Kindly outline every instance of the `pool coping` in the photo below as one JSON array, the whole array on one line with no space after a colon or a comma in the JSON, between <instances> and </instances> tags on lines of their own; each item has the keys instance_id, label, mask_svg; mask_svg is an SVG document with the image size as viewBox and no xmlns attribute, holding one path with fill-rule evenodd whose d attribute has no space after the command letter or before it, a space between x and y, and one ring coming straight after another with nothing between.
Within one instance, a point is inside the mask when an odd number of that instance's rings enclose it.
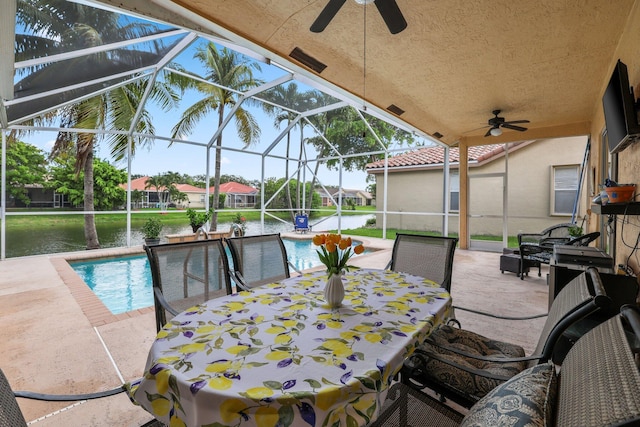
<instances>
[{"instance_id":1,"label":"pool coping","mask_svg":"<svg viewBox=\"0 0 640 427\"><path fill-rule=\"evenodd\" d=\"M50 257L51 263L67 287L91 325L96 327L154 312L153 305L114 315L75 271L71 266L69 262L99 259L105 259L133 255L145 254L142 244L137 246L112 248L56 254ZM351 236L364 244L367 249L371 249L374 253L379 250L390 248L389 244L373 244L380 239L373 241L364 236ZM283 238L299 240L311 240L316 233L311 232L307 233L280 233ZM322 267L314 267L308 271L320 269Z\"/></svg>"},{"instance_id":2,"label":"pool coping","mask_svg":"<svg viewBox=\"0 0 640 427\"><path fill-rule=\"evenodd\" d=\"M128 248L114 248L92 251L78 252L59 254L55 257L51 257L51 263L61 278L80 307L82 311L92 326L96 327L135 317L155 311L153 305L118 314L113 314L104 304L99 298L73 269L69 263L75 261L113 258L128 255L139 255L145 253L142 246L136 246Z\"/></svg>"}]
</instances>

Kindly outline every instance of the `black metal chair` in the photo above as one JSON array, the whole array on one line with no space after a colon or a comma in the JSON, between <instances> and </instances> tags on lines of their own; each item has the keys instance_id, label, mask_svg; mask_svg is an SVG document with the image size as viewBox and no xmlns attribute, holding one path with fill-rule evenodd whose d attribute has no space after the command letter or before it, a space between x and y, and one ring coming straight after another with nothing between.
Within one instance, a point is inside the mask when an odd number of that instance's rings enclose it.
<instances>
[{"instance_id":1,"label":"black metal chair","mask_svg":"<svg viewBox=\"0 0 640 427\"><path fill-rule=\"evenodd\" d=\"M523 348L517 345L487 338L469 331L443 325L433 332L425 342L418 346L414 355L405 363L401 375L404 381L420 388L427 387L465 407L470 407L492 389L528 367L554 358L560 364L570 345L562 337L569 327L580 321L597 313L601 322L616 313L620 306L614 308L612 300L607 295L596 268L590 268L587 272L583 272L563 288L551 306L537 345L533 355L526 356ZM464 309L482 315L511 320L524 320L543 315L520 318L498 316L476 310ZM560 347L565 354L554 353ZM597 322L590 323L584 328L593 327Z\"/></svg>"},{"instance_id":2,"label":"black metal chair","mask_svg":"<svg viewBox=\"0 0 640 427\"><path fill-rule=\"evenodd\" d=\"M398 233L395 238L391 260L385 268L395 271L414 275L426 278L435 282L448 291L451 289L452 274L454 254L458 239L449 237L431 236Z\"/></svg>"},{"instance_id":3,"label":"black metal chair","mask_svg":"<svg viewBox=\"0 0 640 427\"><path fill-rule=\"evenodd\" d=\"M279 234L260 235L229 238L225 239L231 253L233 264L231 276L237 287L242 290L250 290L255 287L280 281L290 277L290 268L300 273L288 259L285 246Z\"/></svg>"},{"instance_id":4,"label":"black metal chair","mask_svg":"<svg viewBox=\"0 0 640 427\"><path fill-rule=\"evenodd\" d=\"M569 242L565 243L568 245L577 246L587 246L592 242L596 240L600 235L600 232L593 232L587 234L572 238Z\"/></svg>"},{"instance_id":5,"label":"black metal chair","mask_svg":"<svg viewBox=\"0 0 640 427\"><path fill-rule=\"evenodd\" d=\"M640 426L640 374L638 362L640 350L640 309L636 304L623 306L619 314L603 322L582 336L569 352L557 375L557 367L549 362L534 366L523 371L492 390L472 407L462 420L462 415L430 396L400 383L393 385L383 406L379 417L370 427L432 426L495 427L506 425L541 425L557 427Z\"/></svg>"},{"instance_id":6,"label":"black metal chair","mask_svg":"<svg viewBox=\"0 0 640 427\"><path fill-rule=\"evenodd\" d=\"M172 318L180 312L207 300L232 293L229 272L228 259L221 239L209 239L150 246L144 246L149 260L152 274L157 331L158 331Z\"/></svg>"}]
</instances>

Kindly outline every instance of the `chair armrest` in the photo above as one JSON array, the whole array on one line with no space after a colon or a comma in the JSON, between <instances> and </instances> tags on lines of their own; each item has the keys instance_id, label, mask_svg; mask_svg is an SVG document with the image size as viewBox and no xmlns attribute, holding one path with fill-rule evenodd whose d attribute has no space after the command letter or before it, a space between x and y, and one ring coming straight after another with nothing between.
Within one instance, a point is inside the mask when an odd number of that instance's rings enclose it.
<instances>
[{"instance_id":1,"label":"chair armrest","mask_svg":"<svg viewBox=\"0 0 640 427\"><path fill-rule=\"evenodd\" d=\"M247 284L239 271L230 271L230 275L232 279L235 283L237 288L240 288L240 290L251 291L251 287Z\"/></svg>"},{"instance_id":2,"label":"chair armrest","mask_svg":"<svg viewBox=\"0 0 640 427\"><path fill-rule=\"evenodd\" d=\"M548 313L539 314L527 316L522 316L516 317L499 315L478 310L468 308L464 307L454 306L453 308L456 310L460 310L469 312L494 318L498 319L511 320L529 320L544 317L548 315Z\"/></svg>"},{"instance_id":3,"label":"chair armrest","mask_svg":"<svg viewBox=\"0 0 640 427\"><path fill-rule=\"evenodd\" d=\"M154 287L154 292L155 296L163 308L174 316L178 315L180 313L172 307L171 306L166 300L163 295L160 289L156 287Z\"/></svg>"},{"instance_id":4,"label":"chair armrest","mask_svg":"<svg viewBox=\"0 0 640 427\"><path fill-rule=\"evenodd\" d=\"M28 391L14 391L13 393L15 397L35 400L50 401L74 401L87 400L101 398L115 395L126 391L126 387L124 385L114 389L91 393L70 395L47 394Z\"/></svg>"},{"instance_id":5,"label":"chair armrest","mask_svg":"<svg viewBox=\"0 0 640 427\"><path fill-rule=\"evenodd\" d=\"M545 235L537 233L520 233L517 235L518 239L518 244L520 245L523 243L535 244L539 244L540 241L545 238Z\"/></svg>"},{"instance_id":6,"label":"chair armrest","mask_svg":"<svg viewBox=\"0 0 640 427\"><path fill-rule=\"evenodd\" d=\"M452 347L438 344L428 338L424 341L429 344L447 351L463 356L467 358L489 362L500 363L507 363L522 362L541 359L543 355L534 355L519 357L486 356L469 353ZM418 348L415 351L416 354L425 354L430 355L433 353L431 352ZM439 357L443 357L441 354Z\"/></svg>"},{"instance_id":7,"label":"chair armrest","mask_svg":"<svg viewBox=\"0 0 640 427\"><path fill-rule=\"evenodd\" d=\"M287 261L287 262L290 268L294 271L300 275L302 275L302 272L296 268L296 266L288 260Z\"/></svg>"},{"instance_id":8,"label":"chair armrest","mask_svg":"<svg viewBox=\"0 0 640 427\"><path fill-rule=\"evenodd\" d=\"M474 375L497 380L506 381L510 379L511 377L495 374L484 370L467 367L459 364L437 354L432 352L421 350L420 351L416 350L410 357L410 359L416 358L420 360L421 364L425 367L429 357L433 359ZM417 367L408 367L405 362L406 371L408 374L409 378L401 380L404 382L408 381L413 385L418 384L421 389L429 387L429 384L420 382L419 376L421 375L420 369Z\"/></svg>"}]
</instances>

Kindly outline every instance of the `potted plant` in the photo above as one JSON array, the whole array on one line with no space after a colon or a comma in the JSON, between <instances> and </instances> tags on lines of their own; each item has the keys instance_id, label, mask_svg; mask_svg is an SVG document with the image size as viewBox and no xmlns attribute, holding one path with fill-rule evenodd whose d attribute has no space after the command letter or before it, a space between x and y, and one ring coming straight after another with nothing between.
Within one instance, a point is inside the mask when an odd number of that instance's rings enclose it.
<instances>
[{"instance_id":1,"label":"potted plant","mask_svg":"<svg viewBox=\"0 0 640 427\"><path fill-rule=\"evenodd\" d=\"M162 230L163 225L159 219L155 218L148 218L142 227L142 231L144 235L145 241L146 246L157 245L161 242L159 236Z\"/></svg>"},{"instance_id":2,"label":"potted plant","mask_svg":"<svg viewBox=\"0 0 640 427\"><path fill-rule=\"evenodd\" d=\"M192 208L188 208L186 212L189 219L192 230L194 233L207 222L211 218L212 214L212 210L205 212L198 212Z\"/></svg>"}]
</instances>

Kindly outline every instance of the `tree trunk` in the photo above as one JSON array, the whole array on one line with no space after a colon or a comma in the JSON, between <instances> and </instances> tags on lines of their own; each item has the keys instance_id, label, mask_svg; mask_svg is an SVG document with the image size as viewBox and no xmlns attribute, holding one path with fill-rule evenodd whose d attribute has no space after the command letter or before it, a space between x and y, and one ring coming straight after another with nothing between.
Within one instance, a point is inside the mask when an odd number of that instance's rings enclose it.
<instances>
[{"instance_id":1,"label":"tree trunk","mask_svg":"<svg viewBox=\"0 0 640 427\"><path fill-rule=\"evenodd\" d=\"M93 175L93 152L91 151L87 156L83 169L84 173L84 212L90 212L94 211L94 198ZM84 234L86 242L86 249L88 250L100 248L97 231L95 224L95 218L93 213L85 213L84 218Z\"/></svg>"},{"instance_id":2,"label":"tree trunk","mask_svg":"<svg viewBox=\"0 0 640 427\"><path fill-rule=\"evenodd\" d=\"M222 136L221 132L216 141L215 158L214 187L214 192L212 204L213 213L211 218L210 231L217 231L217 217L219 193L221 169L221 158ZM224 118L224 108L222 103L218 109L219 117L218 129L222 125Z\"/></svg>"}]
</instances>

